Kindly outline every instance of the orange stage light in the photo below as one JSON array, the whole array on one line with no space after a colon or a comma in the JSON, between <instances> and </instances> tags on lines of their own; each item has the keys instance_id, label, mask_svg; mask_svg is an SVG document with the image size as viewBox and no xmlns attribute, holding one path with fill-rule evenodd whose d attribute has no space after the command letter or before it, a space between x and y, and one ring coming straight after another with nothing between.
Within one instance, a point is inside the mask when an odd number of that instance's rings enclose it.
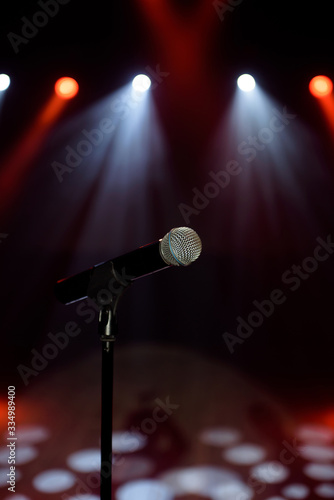
<instances>
[{"instance_id":1,"label":"orange stage light","mask_svg":"<svg viewBox=\"0 0 334 500\"><path fill-rule=\"evenodd\" d=\"M323 75L320 75L313 78L312 79L309 84L309 89L312 95L317 98L322 98L327 96L331 94L333 89L333 84L331 80L327 77Z\"/></svg>"},{"instance_id":2,"label":"orange stage light","mask_svg":"<svg viewBox=\"0 0 334 500\"><path fill-rule=\"evenodd\" d=\"M70 77L63 77L59 79L58 79L55 85L55 91L58 96L63 99L70 99L74 97L78 92L79 88L77 81Z\"/></svg>"}]
</instances>

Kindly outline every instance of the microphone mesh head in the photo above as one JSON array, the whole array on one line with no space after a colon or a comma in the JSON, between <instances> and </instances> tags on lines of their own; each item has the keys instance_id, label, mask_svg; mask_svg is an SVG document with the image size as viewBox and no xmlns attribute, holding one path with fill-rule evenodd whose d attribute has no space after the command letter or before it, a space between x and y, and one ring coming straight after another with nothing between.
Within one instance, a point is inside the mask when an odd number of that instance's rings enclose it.
<instances>
[{"instance_id":1,"label":"microphone mesh head","mask_svg":"<svg viewBox=\"0 0 334 500\"><path fill-rule=\"evenodd\" d=\"M160 240L160 253L163 259L168 265L183 266L187 266L196 260L200 255L202 248L201 240L196 232L192 229L188 227L180 227L178 228L174 228Z\"/></svg>"}]
</instances>

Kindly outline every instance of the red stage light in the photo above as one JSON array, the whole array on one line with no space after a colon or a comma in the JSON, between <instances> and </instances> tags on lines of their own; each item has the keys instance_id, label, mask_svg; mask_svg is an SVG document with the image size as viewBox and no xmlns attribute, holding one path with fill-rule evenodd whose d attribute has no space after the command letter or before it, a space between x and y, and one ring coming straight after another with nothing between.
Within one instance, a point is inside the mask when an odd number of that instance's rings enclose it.
<instances>
[{"instance_id":1,"label":"red stage light","mask_svg":"<svg viewBox=\"0 0 334 500\"><path fill-rule=\"evenodd\" d=\"M58 96L63 99L70 99L72 98L78 93L79 87L78 83L73 78L69 77L63 77L59 79L58 79L55 85L55 91Z\"/></svg>"},{"instance_id":2,"label":"red stage light","mask_svg":"<svg viewBox=\"0 0 334 500\"><path fill-rule=\"evenodd\" d=\"M321 75L315 77L311 80L309 85L309 89L312 95L317 98L321 98L327 96L332 93L333 87L333 83L328 77Z\"/></svg>"}]
</instances>

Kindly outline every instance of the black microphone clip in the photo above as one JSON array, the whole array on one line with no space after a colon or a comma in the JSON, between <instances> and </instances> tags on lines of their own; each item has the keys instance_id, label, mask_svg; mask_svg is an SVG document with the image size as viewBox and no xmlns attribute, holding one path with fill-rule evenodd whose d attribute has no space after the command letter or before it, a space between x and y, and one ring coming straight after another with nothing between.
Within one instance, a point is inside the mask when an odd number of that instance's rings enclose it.
<instances>
[{"instance_id":1,"label":"black microphone clip","mask_svg":"<svg viewBox=\"0 0 334 500\"><path fill-rule=\"evenodd\" d=\"M112 261L108 261L101 265L92 268L91 275L87 291L87 296L96 302L99 307L103 307L108 305L112 305L116 308L118 301L125 291L132 283L134 276L126 275L124 271L123 275L117 272Z\"/></svg>"}]
</instances>

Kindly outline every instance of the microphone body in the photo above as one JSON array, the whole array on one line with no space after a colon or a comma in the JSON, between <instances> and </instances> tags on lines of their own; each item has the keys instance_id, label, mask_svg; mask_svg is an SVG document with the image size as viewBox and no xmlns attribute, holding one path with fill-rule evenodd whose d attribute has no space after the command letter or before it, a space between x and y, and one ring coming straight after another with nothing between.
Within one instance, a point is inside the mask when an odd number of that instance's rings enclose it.
<instances>
[{"instance_id":1,"label":"microphone body","mask_svg":"<svg viewBox=\"0 0 334 500\"><path fill-rule=\"evenodd\" d=\"M121 285L126 286L136 279L156 272L172 266L186 266L198 258L202 249L201 240L195 231L189 228L174 228L160 240L141 247L126 254L96 265L80 273L58 281L53 289L56 297L62 304L69 304L88 297L94 297L99 290L104 289L119 293Z\"/></svg>"},{"instance_id":2,"label":"microphone body","mask_svg":"<svg viewBox=\"0 0 334 500\"><path fill-rule=\"evenodd\" d=\"M85 298L89 295L94 275L104 276L103 283L101 283L101 288L111 289L116 287L115 278L113 271L114 268L121 281L127 284L130 282L143 276L151 274L170 266L162 258L159 252L160 241L158 241L139 248L135 250L111 260L96 265L80 273L58 281L54 289L56 298L63 304L68 304ZM109 286L110 280L114 280Z\"/></svg>"}]
</instances>

